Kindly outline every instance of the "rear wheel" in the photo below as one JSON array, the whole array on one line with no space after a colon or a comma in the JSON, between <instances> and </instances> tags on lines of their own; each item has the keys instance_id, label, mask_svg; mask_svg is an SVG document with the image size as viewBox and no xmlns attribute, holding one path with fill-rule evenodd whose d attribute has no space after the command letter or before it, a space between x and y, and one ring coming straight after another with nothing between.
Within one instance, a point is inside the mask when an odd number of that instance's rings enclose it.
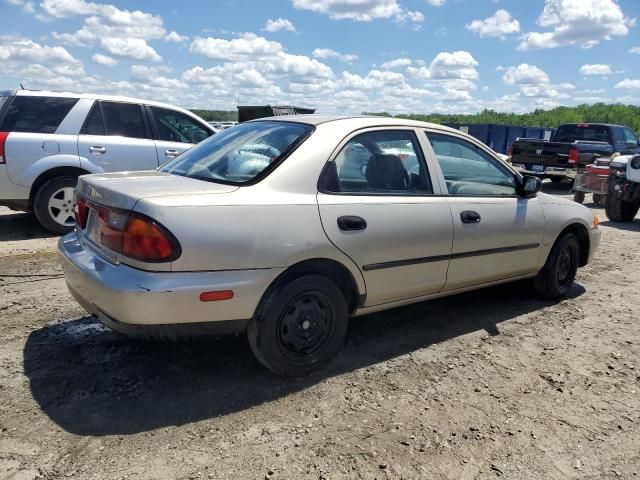
<instances>
[{"instance_id":1,"label":"rear wheel","mask_svg":"<svg viewBox=\"0 0 640 480\"><path fill-rule=\"evenodd\" d=\"M35 196L33 209L37 219L41 225L52 233L61 234L67 233L73 229L75 223L73 207L73 200L75 188L77 181L77 177L56 177L46 182L37 192Z\"/></svg>"},{"instance_id":2,"label":"rear wheel","mask_svg":"<svg viewBox=\"0 0 640 480\"><path fill-rule=\"evenodd\" d=\"M614 193L606 196L605 208L605 212L609 220L617 222L629 222L633 220L638 212L640 204L639 202L631 202L625 201L620 198Z\"/></svg>"},{"instance_id":3,"label":"rear wheel","mask_svg":"<svg viewBox=\"0 0 640 480\"><path fill-rule=\"evenodd\" d=\"M307 275L279 285L267 294L249 325L247 332L251 349L258 360L266 367L278 375L297 376L305 375L329 361L337 352L343 343L347 328L349 312L345 296L335 283L324 276L316 275Z\"/></svg>"},{"instance_id":4,"label":"rear wheel","mask_svg":"<svg viewBox=\"0 0 640 480\"><path fill-rule=\"evenodd\" d=\"M573 200L574 200L574 202L581 204L584 202L585 198L585 193L580 191L576 191L578 192L575 192Z\"/></svg>"},{"instance_id":5,"label":"rear wheel","mask_svg":"<svg viewBox=\"0 0 640 480\"><path fill-rule=\"evenodd\" d=\"M595 194L595 192L592 196L593 203L599 204L602 199L602 196L599 194Z\"/></svg>"},{"instance_id":6,"label":"rear wheel","mask_svg":"<svg viewBox=\"0 0 640 480\"><path fill-rule=\"evenodd\" d=\"M579 243L577 237L572 233L566 233L556 242L551 251L544 267L534 279L534 285L538 294L546 298L553 299L560 298L568 294L574 283L579 261L580 249Z\"/></svg>"}]
</instances>

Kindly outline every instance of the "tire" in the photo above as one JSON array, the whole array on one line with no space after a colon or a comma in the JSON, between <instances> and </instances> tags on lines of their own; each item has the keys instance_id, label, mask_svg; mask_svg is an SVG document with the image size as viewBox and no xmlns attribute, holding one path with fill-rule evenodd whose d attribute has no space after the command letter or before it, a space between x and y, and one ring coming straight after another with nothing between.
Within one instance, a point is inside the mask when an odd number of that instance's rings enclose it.
<instances>
[{"instance_id":1,"label":"tire","mask_svg":"<svg viewBox=\"0 0 640 480\"><path fill-rule=\"evenodd\" d=\"M599 202L598 202L600 206L604 208L606 205L607 197L609 196L606 194L602 194L604 195L601 195Z\"/></svg>"},{"instance_id":2,"label":"tire","mask_svg":"<svg viewBox=\"0 0 640 480\"><path fill-rule=\"evenodd\" d=\"M38 222L46 229L55 234L64 234L69 232L74 228L75 222L73 212L73 194L77 181L77 177L55 177L40 187L35 196L33 209Z\"/></svg>"},{"instance_id":3,"label":"tire","mask_svg":"<svg viewBox=\"0 0 640 480\"><path fill-rule=\"evenodd\" d=\"M576 191L578 192L575 192L573 200L575 200L573 201L582 205L585 199L585 193L580 191Z\"/></svg>"},{"instance_id":4,"label":"tire","mask_svg":"<svg viewBox=\"0 0 640 480\"><path fill-rule=\"evenodd\" d=\"M561 183L563 181L563 177L554 176L550 176L552 177L549 177L552 183L557 184Z\"/></svg>"},{"instance_id":5,"label":"tire","mask_svg":"<svg viewBox=\"0 0 640 480\"><path fill-rule=\"evenodd\" d=\"M303 376L325 364L335 355L342 346L348 325L349 311L345 295L333 281L321 275L306 275L288 282L282 282L266 294L248 327L247 333L251 349L259 362L277 375L288 376Z\"/></svg>"},{"instance_id":6,"label":"tire","mask_svg":"<svg viewBox=\"0 0 640 480\"><path fill-rule=\"evenodd\" d=\"M638 212L640 204L637 202L628 202L623 200L614 193L606 196L605 209L605 213L609 220L617 222L629 222L633 220Z\"/></svg>"},{"instance_id":7,"label":"tire","mask_svg":"<svg viewBox=\"0 0 640 480\"><path fill-rule=\"evenodd\" d=\"M602 199L602 195L593 193L592 197L593 203L598 204L600 203Z\"/></svg>"},{"instance_id":8,"label":"tire","mask_svg":"<svg viewBox=\"0 0 640 480\"><path fill-rule=\"evenodd\" d=\"M534 286L537 293L544 298L551 299L557 299L566 296L572 288L577 271L580 253L580 246L577 237L572 233L566 233L556 241L543 268L534 279Z\"/></svg>"}]
</instances>

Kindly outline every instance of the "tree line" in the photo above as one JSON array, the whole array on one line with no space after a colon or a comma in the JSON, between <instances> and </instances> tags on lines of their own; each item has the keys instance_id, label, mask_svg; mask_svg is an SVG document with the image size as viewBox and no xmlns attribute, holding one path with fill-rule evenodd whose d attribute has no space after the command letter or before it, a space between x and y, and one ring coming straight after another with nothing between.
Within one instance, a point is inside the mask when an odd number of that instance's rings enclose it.
<instances>
[{"instance_id":1,"label":"tree line","mask_svg":"<svg viewBox=\"0 0 640 480\"><path fill-rule=\"evenodd\" d=\"M529 113L521 114L498 112L486 109L476 114L425 114L415 113L394 115L398 118L404 118L436 123L485 123L545 127L551 127L555 128L564 123L608 123L626 125L640 134L640 106L617 104L596 103L591 105L586 104L572 107L558 107L551 110L536 110ZM208 121L237 121L237 111L195 109L191 111ZM364 114L390 117L394 116L387 112L363 112Z\"/></svg>"},{"instance_id":2,"label":"tree line","mask_svg":"<svg viewBox=\"0 0 640 480\"><path fill-rule=\"evenodd\" d=\"M586 104L573 107L558 107L551 110L536 110L532 112L523 114L505 113L487 109L475 114L399 114L394 117L437 123L480 123L503 124L537 127L550 127L555 128L564 123L605 123L625 125L640 134L640 106L617 104L596 103L591 105ZM369 113L364 114L373 115L394 116L386 112Z\"/></svg>"}]
</instances>

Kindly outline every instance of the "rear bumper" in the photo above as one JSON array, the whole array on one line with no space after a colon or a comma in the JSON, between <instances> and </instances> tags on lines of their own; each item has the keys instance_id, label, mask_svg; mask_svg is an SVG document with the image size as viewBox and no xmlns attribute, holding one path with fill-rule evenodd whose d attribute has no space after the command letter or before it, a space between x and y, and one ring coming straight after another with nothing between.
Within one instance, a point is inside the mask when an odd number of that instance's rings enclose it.
<instances>
[{"instance_id":1,"label":"rear bumper","mask_svg":"<svg viewBox=\"0 0 640 480\"><path fill-rule=\"evenodd\" d=\"M76 233L72 232L59 240L58 247L62 265L69 291L85 310L96 316L107 326L127 334L160 335L166 330L169 335L194 334L194 327L200 326L215 333L242 331L253 314L264 292L282 270L278 269L201 272L154 272L142 271L122 264L116 265L106 261L80 242ZM199 297L202 292L214 290L231 290L235 293L232 299L214 302L201 302Z\"/></svg>"},{"instance_id":2,"label":"rear bumper","mask_svg":"<svg viewBox=\"0 0 640 480\"><path fill-rule=\"evenodd\" d=\"M524 164L513 163L512 166L518 171L523 174L537 176L546 178L557 177L565 178L569 178L574 179L577 173L577 170L572 168L556 167L545 167L543 171L535 171L527 169Z\"/></svg>"},{"instance_id":3,"label":"rear bumper","mask_svg":"<svg viewBox=\"0 0 640 480\"><path fill-rule=\"evenodd\" d=\"M30 191L30 188L14 184L9 177L7 166L6 164L0 164L0 205L7 206L18 209L23 209L23 207L28 207Z\"/></svg>"}]
</instances>

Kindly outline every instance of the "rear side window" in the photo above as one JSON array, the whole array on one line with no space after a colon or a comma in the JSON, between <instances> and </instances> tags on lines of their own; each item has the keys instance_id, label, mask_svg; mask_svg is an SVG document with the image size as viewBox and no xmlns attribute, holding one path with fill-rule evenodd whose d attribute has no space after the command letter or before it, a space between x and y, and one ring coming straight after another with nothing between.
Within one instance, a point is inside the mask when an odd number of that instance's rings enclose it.
<instances>
[{"instance_id":1,"label":"rear side window","mask_svg":"<svg viewBox=\"0 0 640 480\"><path fill-rule=\"evenodd\" d=\"M198 143L210 136L211 132L190 117L180 112L168 109L156 107L150 107L153 114L158 132L158 140L185 143Z\"/></svg>"},{"instance_id":2,"label":"rear side window","mask_svg":"<svg viewBox=\"0 0 640 480\"><path fill-rule=\"evenodd\" d=\"M92 108L82 128L80 133L86 135L105 135L105 130L103 118L99 102L96 102Z\"/></svg>"},{"instance_id":3,"label":"rear side window","mask_svg":"<svg viewBox=\"0 0 640 480\"><path fill-rule=\"evenodd\" d=\"M101 102L102 112L106 130L106 135L113 136L120 136L132 138L150 138L145 123L141 106L136 104L113 102Z\"/></svg>"},{"instance_id":4,"label":"rear side window","mask_svg":"<svg viewBox=\"0 0 640 480\"><path fill-rule=\"evenodd\" d=\"M0 127L0 131L38 133L54 133L62 121L77 102L77 98L44 97L26 96L15 96L11 102L5 113L4 118Z\"/></svg>"}]
</instances>

